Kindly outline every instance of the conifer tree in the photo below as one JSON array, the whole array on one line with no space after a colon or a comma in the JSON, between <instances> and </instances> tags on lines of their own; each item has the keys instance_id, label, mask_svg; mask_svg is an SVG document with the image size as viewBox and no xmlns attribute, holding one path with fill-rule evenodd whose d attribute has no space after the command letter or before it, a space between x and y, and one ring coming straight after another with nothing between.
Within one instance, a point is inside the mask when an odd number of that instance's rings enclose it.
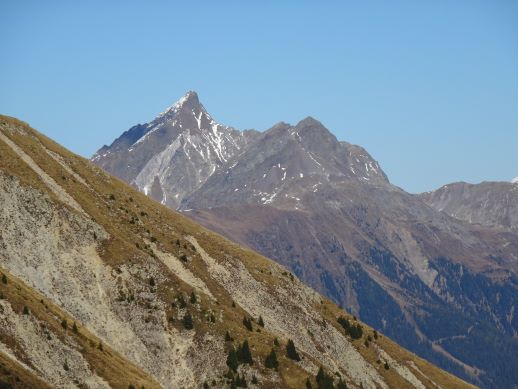
<instances>
[{"instance_id":1,"label":"conifer tree","mask_svg":"<svg viewBox=\"0 0 518 389\"><path fill-rule=\"evenodd\" d=\"M243 320L243 324L249 331L253 331L252 323L250 319L246 317L244 317Z\"/></svg>"},{"instance_id":2,"label":"conifer tree","mask_svg":"<svg viewBox=\"0 0 518 389\"><path fill-rule=\"evenodd\" d=\"M296 361L300 361L301 359L295 347L294 343L290 338L286 346L286 356L291 359Z\"/></svg>"},{"instance_id":3,"label":"conifer tree","mask_svg":"<svg viewBox=\"0 0 518 389\"><path fill-rule=\"evenodd\" d=\"M276 354L274 349L272 348L270 353L265 359L265 367L271 369L277 369L279 365Z\"/></svg>"},{"instance_id":4,"label":"conifer tree","mask_svg":"<svg viewBox=\"0 0 518 389\"><path fill-rule=\"evenodd\" d=\"M183 318L182 322L185 329L190 330L194 329L193 328L193 322L191 314L188 311Z\"/></svg>"},{"instance_id":5,"label":"conifer tree","mask_svg":"<svg viewBox=\"0 0 518 389\"><path fill-rule=\"evenodd\" d=\"M183 293L180 293L178 297L179 306L182 310L183 309L187 307L187 304L184 298Z\"/></svg>"},{"instance_id":6,"label":"conifer tree","mask_svg":"<svg viewBox=\"0 0 518 389\"><path fill-rule=\"evenodd\" d=\"M333 380L331 376L325 373L322 367L320 367L316 377L317 387L319 389L334 389L334 385Z\"/></svg>"},{"instance_id":7,"label":"conifer tree","mask_svg":"<svg viewBox=\"0 0 518 389\"><path fill-rule=\"evenodd\" d=\"M232 337L230 336L229 331L226 331L225 337L225 341L233 341Z\"/></svg>"},{"instance_id":8,"label":"conifer tree","mask_svg":"<svg viewBox=\"0 0 518 389\"><path fill-rule=\"evenodd\" d=\"M336 389L348 389L347 384L342 379L341 377L340 379L336 386Z\"/></svg>"},{"instance_id":9,"label":"conifer tree","mask_svg":"<svg viewBox=\"0 0 518 389\"><path fill-rule=\"evenodd\" d=\"M228 352L226 363L230 370L236 372L239 365L239 360L238 362L237 354L233 347L229 350L229 354Z\"/></svg>"},{"instance_id":10,"label":"conifer tree","mask_svg":"<svg viewBox=\"0 0 518 389\"><path fill-rule=\"evenodd\" d=\"M238 351L238 358L239 362L243 363L247 363L250 365L254 364L253 363L253 358L252 360L251 349L250 351L248 340L245 340L240 347Z\"/></svg>"}]
</instances>

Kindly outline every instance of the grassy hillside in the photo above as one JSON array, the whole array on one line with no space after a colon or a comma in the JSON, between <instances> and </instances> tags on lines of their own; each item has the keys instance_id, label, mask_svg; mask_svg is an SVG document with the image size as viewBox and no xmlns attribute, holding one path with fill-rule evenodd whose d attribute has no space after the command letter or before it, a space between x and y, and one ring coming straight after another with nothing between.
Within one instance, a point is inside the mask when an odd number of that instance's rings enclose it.
<instances>
[{"instance_id":1,"label":"grassy hillside","mask_svg":"<svg viewBox=\"0 0 518 389\"><path fill-rule=\"evenodd\" d=\"M234 387L246 381L248 387L279 388L304 388L308 380L314 388L318 371L322 367L326 377L319 376L320 387L324 387L327 376L338 387L465 387L469 385L410 353L348 314L304 285L283 267L200 226L179 214L157 203L15 119L1 116L0 123L0 223L2 230L0 249L0 270L7 281L0 283L0 381L23 387L65 386L100 387ZM292 340L300 360L286 350ZM279 365L274 369L269 357L274 350Z\"/></svg>"}]
</instances>

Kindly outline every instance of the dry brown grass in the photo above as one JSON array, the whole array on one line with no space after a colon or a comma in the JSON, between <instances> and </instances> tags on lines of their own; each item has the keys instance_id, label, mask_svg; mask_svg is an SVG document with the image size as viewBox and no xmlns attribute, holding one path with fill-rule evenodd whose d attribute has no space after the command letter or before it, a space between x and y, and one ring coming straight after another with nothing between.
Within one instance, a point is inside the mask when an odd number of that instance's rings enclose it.
<instances>
[{"instance_id":1,"label":"dry brown grass","mask_svg":"<svg viewBox=\"0 0 518 389\"><path fill-rule=\"evenodd\" d=\"M0 268L0 272L6 275L8 280L7 284L0 283L0 291L5 299L10 303L14 311L21 315L25 306L29 309L30 315L34 316L39 321L45 324L47 330L64 342L71 341L79 346L82 354L96 373L103 378L114 388L127 389L130 382L140 388L143 384L146 388L159 388L159 385L139 368L121 356L107 345L103 345L102 352L98 347L101 341L91 333L76 320L33 289L27 286L20 280L10 274L4 269ZM0 329L0 340L16 349L16 345L12 344L13 339ZM67 320L69 329L65 330L60 326L63 319ZM78 328L78 333L72 331L71 326L76 321ZM31 362L27 360L23 361L30 366ZM20 365L18 370L23 369Z\"/></svg>"},{"instance_id":2,"label":"dry brown grass","mask_svg":"<svg viewBox=\"0 0 518 389\"><path fill-rule=\"evenodd\" d=\"M201 293L201 303L197 308L188 303L189 310L193 314L197 337L207 333L223 338L228 330L237 344L247 339L260 366L271 349L276 335L261 327L261 332L249 331L241 323L246 313L240 306L232 307L232 300L228 292L209 275L205 264L197 252L193 251L185 237L193 236L201 242L207 253L218 261L223 261L228 256L239 258L250 271L251 275L263 284L272 288L280 282L291 282L279 274L271 274L272 262L260 255L200 226L189 219L156 202L114 177L108 175L85 159L71 153L51 140L16 119L0 116L0 126L9 126L26 130L31 136L25 136L17 132L3 132L8 136L28 154L73 197L90 216L107 230L112 238L103 242L99 254L105 263L115 268L124 263L154 261L166 276L166 281L157 285L156 296L170 306L176 296L182 292L187 300L193 288L181 280L159 261L154 260L151 249L146 248L146 240L155 239L159 248L178 257L184 253L191 258L186 266L204 282L216 299L216 302ZM99 343L97 339L82 327L78 335L62 332L58 318L68 317L71 323L74 319L21 282L11 277L12 281L5 290L8 300L19 309L24 303L41 320L49 323L55 333L61 336L73 336L75 341L82 346L85 357L98 373L115 387L127 388L129 382L151 388L159 386L141 370L107 347L103 353L90 346L90 342ZM391 356L399 361L414 361L421 371L444 388L471 387L466 383L426 362L382 336L377 341ZM4 143L0 142L0 171L19 177L23 184L49 192L37 175L18 158ZM276 349L280 364L279 373L284 387L299 388L304 386L309 374L284 356L284 346L287 339L279 339L282 345ZM352 341L355 347L378 371L391 387L404 388L410 385L391 369L387 370L376 363L377 356L373 346L365 348L363 339ZM316 306L326 320L340 330L335 318L341 315L351 317L327 299L322 297L323 304ZM43 152L40 145L62 156L74 171L86 180L90 188L78 182L58 163ZM224 320L211 323L205 316L210 311L222 316ZM168 324L182 330L182 324L176 320ZM372 334L372 329L364 324L364 333ZM170 308L167 315L174 316L177 310ZM265 382L262 387L276 387L272 383ZM139 218L135 224L129 223L132 218ZM214 372L220 379L224 372Z\"/></svg>"}]
</instances>

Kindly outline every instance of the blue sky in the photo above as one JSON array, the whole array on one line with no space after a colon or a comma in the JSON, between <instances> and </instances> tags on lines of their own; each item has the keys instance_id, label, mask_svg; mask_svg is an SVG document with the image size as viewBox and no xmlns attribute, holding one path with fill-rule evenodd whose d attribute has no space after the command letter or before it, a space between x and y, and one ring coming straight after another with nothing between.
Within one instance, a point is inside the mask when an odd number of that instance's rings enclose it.
<instances>
[{"instance_id":1,"label":"blue sky","mask_svg":"<svg viewBox=\"0 0 518 389\"><path fill-rule=\"evenodd\" d=\"M263 131L279 121L294 123L309 115L321 120L339 139L362 145L381 163L392 182L411 192L425 191L453 181L509 180L518 175L518 2L512 1L314 1L152 1L97 2L0 0L0 112L20 118L82 156L88 156L136 123L147 122L191 88L197 91L203 103L216 120L240 129L255 128Z\"/></svg>"}]
</instances>

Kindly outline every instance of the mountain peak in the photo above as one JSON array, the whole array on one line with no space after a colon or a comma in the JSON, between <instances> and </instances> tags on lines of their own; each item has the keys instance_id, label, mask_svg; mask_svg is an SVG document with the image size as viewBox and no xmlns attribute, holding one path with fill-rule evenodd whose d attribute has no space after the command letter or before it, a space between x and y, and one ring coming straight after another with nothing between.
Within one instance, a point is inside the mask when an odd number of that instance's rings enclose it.
<instances>
[{"instance_id":1,"label":"mountain peak","mask_svg":"<svg viewBox=\"0 0 518 389\"><path fill-rule=\"evenodd\" d=\"M518 176L516 177L510 181L512 182L510 183L517 183L518 185Z\"/></svg>"},{"instance_id":2,"label":"mountain peak","mask_svg":"<svg viewBox=\"0 0 518 389\"><path fill-rule=\"evenodd\" d=\"M310 116L308 116L302 120L298 123L297 123L296 127L314 126L319 126L324 127L321 122Z\"/></svg>"},{"instance_id":3,"label":"mountain peak","mask_svg":"<svg viewBox=\"0 0 518 389\"><path fill-rule=\"evenodd\" d=\"M319 121L310 116L309 116L299 122L295 127L299 135L303 138L307 138L312 141L316 141L315 136L322 141L326 140L328 142L332 143L336 143L337 141L336 137Z\"/></svg>"},{"instance_id":4,"label":"mountain peak","mask_svg":"<svg viewBox=\"0 0 518 389\"><path fill-rule=\"evenodd\" d=\"M161 117L168 115L171 113L175 113L179 111L182 107L195 108L201 106L198 95L194 90L190 90L176 102L159 115Z\"/></svg>"},{"instance_id":5,"label":"mountain peak","mask_svg":"<svg viewBox=\"0 0 518 389\"><path fill-rule=\"evenodd\" d=\"M180 100L184 102L188 102L192 103L199 104L199 100L197 92L192 90L189 90Z\"/></svg>"}]
</instances>

